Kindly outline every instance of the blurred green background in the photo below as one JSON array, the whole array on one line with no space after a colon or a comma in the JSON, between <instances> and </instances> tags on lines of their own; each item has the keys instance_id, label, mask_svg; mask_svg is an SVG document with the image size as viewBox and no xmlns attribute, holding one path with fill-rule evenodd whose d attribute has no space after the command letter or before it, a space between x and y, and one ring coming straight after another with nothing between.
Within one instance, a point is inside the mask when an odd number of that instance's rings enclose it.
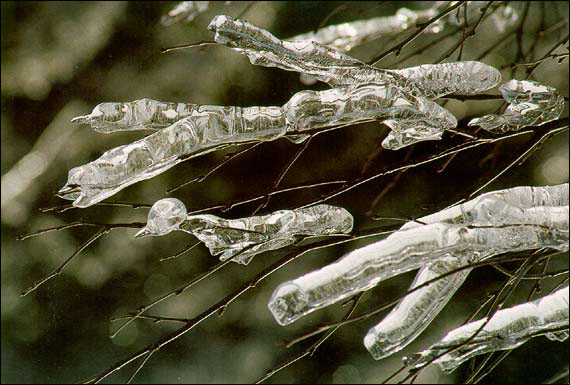
<instances>
[{"instance_id":1,"label":"blurred green background","mask_svg":"<svg viewBox=\"0 0 570 385\"><path fill-rule=\"evenodd\" d=\"M176 326L138 320L115 339L107 337L117 326L109 318L126 313L181 285L217 262L203 245L175 260L159 262L195 241L189 235L174 233L164 237L134 240L135 229L116 229L89 247L60 275L27 297L19 297L22 291L57 267L95 231L91 228L73 228L17 242L16 235L75 221L116 222L146 221L147 210L101 206L55 214L38 212L40 208L68 203L53 195L66 182L67 170L95 159L107 149L139 139L145 132L103 134L69 123L72 117L88 114L97 103L146 99L219 105L281 105L304 86L296 73L250 65L246 57L220 45L161 54L159 48L212 39L207 25L215 14L239 15L250 2L211 2L209 9L191 22L162 26L159 19L177 2L1 2L2 53L1 168L2 383L42 383L77 382L99 372L162 337ZM280 270L230 306L221 318L213 317L153 356L135 380L142 383L249 383L311 344L311 340L287 350L282 343L324 322L337 321L346 311L337 303L284 328L277 325L265 305L277 284L332 262L345 253L374 239L316 251ZM394 177L380 178L329 201L348 209L355 217L358 230L378 225L371 216L418 217L445 207L470 193L498 172L530 143L528 136L460 153L441 173L442 161L406 171L376 204L372 204ZM404 351L376 363L361 343L365 334L382 316L342 328L311 357L305 358L274 376L269 382L308 383L380 382L400 366L403 355L420 350L462 322L486 297L504 283L504 277L491 268L478 268L431 326ZM380 144L388 129L377 122L344 128L317 136L283 181L283 186L342 178L350 179L397 167L460 142L450 134L438 142L424 142L396 152L382 151ZM299 147L283 138L260 146L228 164L201 183L190 185L172 194L192 210L264 194ZM431 6L427 2L257 2L243 17L283 38L315 29L336 7L344 7L330 17L328 24L395 13L400 6L418 10ZM176 317L194 317L284 255L283 251L258 256L247 267L232 264L186 293L154 308L150 313ZM544 382L568 365L568 341L559 344L539 337L516 350L484 381L505 383ZM517 166L491 185L486 191L522 185L558 184L568 181L568 132L554 137L522 165ZM236 149L228 149L188 161L153 179L131 186L108 200L151 203L166 196L165 190L203 173ZM530 6L521 34L524 51L546 30L536 45L535 60L568 33L568 2L538 2ZM406 290L414 276L412 272L382 283L365 295L358 310L372 309ZM556 88L568 98L568 61L549 60L536 69L533 79ZM445 104L465 127L470 117L496 111L500 101L449 101ZM298 191L275 196L262 212L295 207L316 199L332 189L323 188ZM463 59L473 59L501 37L492 24L484 22L464 47ZM516 54L515 39L486 55L482 62L502 68L504 81L513 77L510 66ZM406 61L400 67L431 63L460 38L461 33ZM398 40L384 37L352 50L351 55L365 60L393 46ZM465 367L448 376L433 366L421 373L418 382L451 383L464 379ZM256 208L257 201L220 214L229 217L248 216ZM403 56L439 37L426 33L403 50ZM568 254L553 259L548 269L568 268ZM524 284L510 304L525 300L530 284ZM117 373L113 381L125 381L135 367ZM396 68L393 55L380 64L386 68ZM521 15L526 3L510 3ZM559 281L544 281L545 291ZM524 76L521 66L517 66L516 79Z\"/></svg>"}]
</instances>

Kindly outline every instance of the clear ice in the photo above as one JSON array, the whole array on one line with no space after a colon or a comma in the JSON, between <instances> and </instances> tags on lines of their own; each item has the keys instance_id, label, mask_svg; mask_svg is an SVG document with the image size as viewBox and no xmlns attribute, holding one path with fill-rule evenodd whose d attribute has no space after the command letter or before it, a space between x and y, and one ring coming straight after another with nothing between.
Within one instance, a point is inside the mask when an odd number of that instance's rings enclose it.
<instances>
[{"instance_id":1,"label":"clear ice","mask_svg":"<svg viewBox=\"0 0 570 385\"><path fill-rule=\"evenodd\" d=\"M194 104L189 104L165 102L149 99L143 99L130 102L108 102L97 105L89 115L81 116L74 118L71 122L89 124L95 131L103 133L109 133L117 131L152 129L158 129L167 127L181 119L191 115L196 112L200 112L205 107Z\"/></svg>"},{"instance_id":2,"label":"clear ice","mask_svg":"<svg viewBox=\"0 0 570 385\"><path fill-rule=\"evenodd\" d=\"M224 44L247 56L252 64L299 72L312 76L335 87L349 84L369 82L392 84L411 95L435 98L454 93L467 94L475 94L494 87L502 80L498 70L483 63L472 61L425 65L399 70L383 70L369 65L327 46L311 40L283 41L277 38L270 33L248 22L219 14L213 19L208 28L215 32L214 41Z\"/></svg>"},{"instance_id":3,"label":"clear ice","mask_svg":"<svg viewBox=\"0 0 570 385\"><path fill-rule=\"evenodd\" d=\"M232 258L234 262L247 265L255 255L266 251L279 249L293 244L299 235L310 235L314 236L341 233L349 233L353 226L353 216L343 208L326 205L318 205L306 208L293 210L280 210L267 215L235 219L225 219L212 215L187 215L186 207L179 199L167 198L155 202L148 215L147 225L137 233L136 237L165 235L173 231L180 230L194 235L208 247L212 256L220 255L220 260L226 260Z\"/></svg>"},{"instance_id":4,"label":"clear ice","mask_svg":"<svg viewBox=\"0 0 570 385\"><path fill-rule=\"evenodd\" d=\"M269 141L283 136L288 132L297 132L374 119L382 119L392 130L383 143L383 147L395 150L418 141L439 139L445 130L456 126L456 119L451 113L428 99L408 95L392 85L368 83L319 91L299 91L282 107L222 107L178 104L178 111L184 111L190 114L171 125L135 142L112 149L106 152L97 160L70 170L67 183L58 193L62 198L72 200L75 207L87 207L111 196L128 186L155 176L178 164L185 157L195 156L214 150L219 146L251 141ZM148 100L116 104L126 106L125 111L136 111L138 105L154 106L147 115L129 113L125 115L131 118L120 119L123 129L128 129L130 123L136 126L161 123L155 118L173 109L163 109L170 104ZM93 124L104 125L113 120L113 113L108 120L105 114L96 114L97 120L89 120ZM296 134L291 140L305 139L302 135Z\"/></svg>"},{"instance_id":5,"label":"clear ice","mask_svg":"<svg viewBox=\"0 0 570 385\"><path fill-rule=\"evenodd\" d=\"M320 308L337 302L354 294L371 288L381 281L400 274L452 257L460 264L478 261L503 253L546 247L561 250L568 250L568 184L551 188L542 195L548 196L551 191L566 195L562 198L550 197L547 202L564 201L567 205L555 206L541 206L522 208L500 199L484 199L447 210L433 223L405 228L392 234L383 240L353 251L334 263L296 279L282 284L275 290L269 302L268 307L279 324L286 325ZM407 325L405 320L411 320L404 313L411 311L428 319L433 318L443 305L436 308L422 301L441 302L450 297L448 290L456 290L457 286L449 279L446 283L438 284L446 290L438 290L438 285L433 284L419 293L400 308L405 319L400 326L404 333L418 333L418 326ZM378 347L372 337L367 337L366 343L376 356L381 357L384 350L398 351L400 342L406 344L411 341L405 336L391 335L391 339L395 341L394 346L388 346L379 338ZM423 279L430 273L424 269L414 284ZM378 333L384 326L373 328L373 335L384 338ZM388 322L385 327L388 334L396 328ZM443 271L447 268L444 262L433 266ZM526 192L540 191L540 188L527 188ZM528 196L524 201L532 201L536 197Z\"/></svg>"},{"instance_id":6,"label":"clear ice","mask_svg":"<svg viewBox=\"0 0 570 385\"><path fill-rule=\"evenodd\" d=\"M532 338L544 334L552 341L565 341L568 337L567 331L569 324L569 288L567 286L547 296L506 309L497 311L484 327L485 319L479 320L462 326L451 331L441 340L422 352L405 358L405 363L412 368L418 368L423 366L433 359L441 355L443 355L435 361L445 372L450 373L467 360L474 356L500 350L515 349ZM447 353L445 352L463 343L465 345ZM481 331L470 341L466 343L482 326Z\"/></svg>"},{"instance_id":7,"label":"clear ice","mask_svg":"<svg viewBox=\"0 0 570 385\"><path fill-rule=\"evenodd\" d=\"M335 25L327 26L314 31L294 36L288 39L289 41L306 40L311 40L336 49L342 52L348 51L356 46L371 40L386 36L392 36L414 27L418 23L425 22L436 15L439 12L434 8L423 10L413 11L406 8L399 8L395 15L391 16L376 17L364 20L358 20ZM442 29L441 23L434 23L435 25L429 30L436 32Z\"/></svg>"},{"instance_id":8,"label":"clear ice","mask_svg":"<svg viewBox=\"0 0 570 385\"><path fill-rule=\"evenodd\" d=\"M420 218L416 221L406 223L400 230L422 227L421 223L434 223L441 222L453 224L488 226L521 223L521 217L513 214L513 210L524 209L535 217L550 226L549 218L537 213L543 212L547 215L553 215L552 211L547 212L546 207L568 206L568 183L563 185L538 187L525 186L485 193L474 199L463 204ZM375 327L371 328L364 340L365 345L376 360L381 359L401 350L416 339L439 313L466 279L472 269L465 269L441 279L408 295ZM438 276L467 265L469 261L465 258L456 258L449 256L421 268L410 288L410 290Z\"/></svg>"},{"instance_id":9,"label":"clear ice","mask_svg":"<svg viewBox=\"0 0 570 385\"><path fill-rule=\"evenodd\" d=\"M501 115L492 114L473 119L467 124L470 126L478 126L487 131L497 134L501 134L510 131L517 131L528 126L538 126L549 122L558 118L564 109L564 99L554 88L546 86L534 81L525 81L511 80L501 86L500 90L503 97L509 104L505 112Z\"/></svg>"}]
</instances>

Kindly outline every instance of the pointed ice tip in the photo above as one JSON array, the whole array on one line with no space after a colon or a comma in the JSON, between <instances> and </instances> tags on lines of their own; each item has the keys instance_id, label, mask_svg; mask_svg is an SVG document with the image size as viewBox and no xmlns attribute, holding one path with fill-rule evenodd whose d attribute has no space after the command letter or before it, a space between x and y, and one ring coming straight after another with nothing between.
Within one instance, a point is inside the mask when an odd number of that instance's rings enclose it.
<instances>
[{"instance_id":1,"label":"pointed ice tip","mask_svg":"<svg viewBox=\"0 0 570 385\"><path fill-rule=\"evenodd\" d=\"M78 194L79 193L81 192L81 187L78 185L66 184L55 194L60 197L60 198L74 200Z\"/></svg>"},{"instance_id":2,"label":"pointed ice tip","mask_svg":"<svg viewBox=\"0 0 570 385\"><path fill-rule=\"evenodd\" d=\"M144 227L138 231L135 235L135 238L139 239L140 238L146 237L152 235L152 232L146 227Z\"/></svg>"},{"instance_id":3,"label":"pointed ice tip","mask_svg":"<svg viewBox=\"0 0 570 385\"><path fill-rule=\"evenodd\" d=\"M88 123L90 119L90 115L86 115L84 116L80 116L76 117L71 120L72 123L77 124Z\"/></svg>"}]
</instances>

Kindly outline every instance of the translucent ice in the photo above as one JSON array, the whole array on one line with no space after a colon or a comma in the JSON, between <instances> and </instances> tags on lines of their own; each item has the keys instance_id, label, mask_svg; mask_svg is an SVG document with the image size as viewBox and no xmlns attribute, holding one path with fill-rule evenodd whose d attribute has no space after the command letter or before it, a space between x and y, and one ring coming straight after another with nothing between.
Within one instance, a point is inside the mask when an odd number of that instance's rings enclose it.
<instances>
[{"instance_id":1,"label":"translucent ice","mask_svg":"<svg viewBox=\"0 0 570 385\"><path fill-rule=\"evenodd\" d=\"M499 70L480 62L463 62L426 65L400 70L383 70L366 64L325 45L310 40L290 41L282 41L266 31L248 22L221 15L214 18L208 28L215 32L215 41L229 46L235 50L248 56L252 64L279 68L290 71L305 73L333 86L338 86L366 82L372 82L396 85L403 91L414 95L435 98L454 93L470 94L493 88L501 81Z\"/></svg>"},{"instance_id":2,"label":"translucent ice","mask_svg":"<svg viewBox=\"0 0 570 385\"><path fill-rule=\"evenodd\" d=\"M552 207L568 206L568 183L556 186L532 187L528 186L490 192L457 206L420 218L416 221L405 224L400 230L416 228L425 223L435 223L439 222L477 226L488 226L510 224L533 224L556 227L564 232L566 219L564 207L556 209ZM408 295L377 325L370 330L364 340L365 345L376 359L381 359L401 350L415 339L432 321L466 279L472 269L466 269L441 279ZM414 288L431 279L469 264L468 259L449 256L421 268L410 289ZM559 249L565 249L568 245L560 244ZM527 215L521 215L521 208Z\"/></svg>"},{"instance_id":3,"label":"translucent ice","mask_svg":"<svg viewBox=\"0 0 570 385\"><path fill-rule=\"evenodd\" d=\"M499 199L483 199L462 215L463 221L458 223L438 222L420 226L412 226L392 234L383 240L351 252L338 261L323 268L281 285L275 290L268 306L277 321L283 326L317 309L339 301L358 292L367 290L383 280L448 257L455 257L460 264L481 260L503 253L544 247L564 250L568 250L568 206L542 206L522 208ZM441 299L448 297L446 292L433 289L418 295L418 299L436 296ZM411 305L421 310L423 304L409 300ZM450 222L454 222L454 215L445 215ZM457 286L449 285L447 290L454 290ZM566 185L566 196L564 200L568 201Z\"/></svg>"},{"instance_id":4,"label":"translucent ice","mask_svg":"<svg viewBox=\"0 0 570 385\"><path fill-rule=\"evenodd\" d=\"M560 116L564 108L564 99L555 89L533 81L523 81L511 80L500 87L501 94L506 101L510 103L505 112L501 115L490 114L479 118L472 119L468 124L470 126L479 126L485 130L498 134L504 133L510 131L516 131L527 126L532 126L541 125L556 119Z\"/></svg>"},{"instance_id":5,"label":"translucent ice","mask_svg":"<svg viewBox=\"0 0 570 385\"><path fill-rule=\"evenodd\" d=\"M89 115L74 118L71 122L90 124L94 130L104 133L127 130L152 129L157 129L166 127L185 117L192 115L193 112L198 112L199 105L194 104L174 103L165 102L149 99L143 99L130 102L120 102L116 103L110 102L98 104Z\"/></svg>"},{"instance_id":6,"label":"translucent ice","mask_svg":"<svg viewBox=\"0 0 570 385\"><path fill-rule=\"evenodd\" d=\"M306 40L311 40L336 49L340 51L348 51L354 47L367 41L386 36L392 36L414 27L418 23L425 22L436 15L439 12L434 8L415 11L405 8L399 8L395 15L378 17L362 20L358 20L335 25L326 26L315 31L297 35L288 39L289 41ZM440 23L433 23L435 24L431 31L436 32L442 29Z\"/></svg>"},{"instance_id":7,"label":"translucent ice","mask_svg":"<svg viewBox=\"0 0 570 385\"><path fill-rule=\"evenodd\" d=\"M421 353L406 357L405 362L413 368L418 368L440 355L445 354L435 361L446 372L451 372L468 359L474 356L500 350L514 349L534 337L544 334L551 340L563 341L568 337L568 333L564 331L551 332L556 329L568 328L569 322L569 290L567 286L549 295L523 304L497 311L485 326L483 326L487 318L464 325L451 331L440 341ZM466 345L444 354L449 350L463 343ZM471 340L467 342L482 326L482 330Z\"/></svg>"},{"instance_id":8,"label":"translucent ice","mask_svg":"<svg viewBox=\"0 0 570 385\"><path fill-rule=\"evenodd\" d=\"M212 215L188 215L184 204L179 200L172 198L158 200L152 207L149 213L147 225L137 233L136 237L165 235L173 231L180 230L194 235L208 247L212 255L220 255L221 261L236 257L233 261L247 265L254 256L263 252L278 249L293 244L299 235L324 235L336 233L349 233L353 226L353 219L349 212L342 208L326 205L319 205L301 209L276 211L268 215L250 217L238 219L225 219Z\"/></svg>"},{"instance_id":9,"label":"translucent ice","mask_svg":"<svg viewBox=\"0 0 570 385\"><path fill-rule=\"evenodd\" d=\"M294 95L289 102L282 107L231 107L180 105L178 110L191 115L140 140L107 151L97 160L69 171L67 184L58 192L62 198L73 200L76 207L86 207L103 200L130 185L155 176L169 169L187 157L195 156L214 150L221 145L233 144L250 141L266 141L273 140L293 131L303 131L374 119L383 120L393 130L384 141L382 146L393 150L424 140L439 139L445 130L456 126L456 119L446 110L430 100L405 94L395 86L370 83L319 91L302 91ZM131 111L119 119L106 118L105 114L96 114L95 118L83 119L109 131L118 125L109 126L108 122L115 120L126 130L131 123L135 128L148 123L159 124L155 117L173 109L164 109L169 104L153 101L147 104L145 100L122 104L125 111ZM147 106L152 105L147 115L132 113L141 102ZM301 140L306 137L297 135L292 140Z\"/></svg>"}]
</instances>

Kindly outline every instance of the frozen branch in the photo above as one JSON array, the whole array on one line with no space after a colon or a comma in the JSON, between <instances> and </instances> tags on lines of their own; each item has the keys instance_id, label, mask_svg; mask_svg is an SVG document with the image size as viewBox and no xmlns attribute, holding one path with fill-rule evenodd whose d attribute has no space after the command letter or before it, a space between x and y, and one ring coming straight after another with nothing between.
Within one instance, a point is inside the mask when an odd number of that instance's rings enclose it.
<instances>
[{"instance_id":1,"label":"frozen branch","mask_svg":"<svg viewBox=\"0 0 570 385\"><path fill-rule=\"evenodd\" d=\"M500 310L489 319L484 319L467 324L451 331L440 341L421 353L407 357L405 361L413 368L417 368L448 350L464 343L464 345L453 350L434 361L446 372L451 372L464 362L474 356L499 350L513 349L523 344L532 338L543 334L552 341L563 341L568 338L569 312L569 290L567 286L550 295L506 309ZM486 321L487 323L472 340L467 341Z\"/></svg>"},{"instance_id":2,"label":"frozen branch","mask_svg":"<svg viewBox=\"0 0 570 385\"><path fill-rule=\"evenodd\" d=\"M454 93L465 94L478 93L494 87L501 81L499 70L480 62L465 62L424 65L401 70L384 70L376 68L314 41L282 41L267 31L245 21L234 19L228 16L221 15L214 18L208 28L215 32L215 41L226 45L247 56L252 64L278 68L307 74L333 86L339 86L356 83L371 82L393 84L405 92L418 96L435 98Z\"/></svg>"},{"instance_id":3,"label":"frozen branch","mask_svg":"<svg viewBox=\"0 0 570 385\"><path fill-rule=\"evenodd\" d=\"M271 250L279 249L294 244L298 236L307 235L315 236L342 233L349 233L353 226L353 219L350 213L342 208L325 205L319 205L308 208L293 210L280 210L268 215L226 220L212 215L187 215L187 210L182 202L173 198L166 198L156 202L150 210L147 225L137 233L135 237L154 236L161 236L176 230L182 230L195 236L206 244L212 255L220 255L220 260L224 261L230 259L237 263L248 264L255 255Z\"/></svg>"},{"instance_id":4,"label":"frozen branch","mask_svg":"<svg viewBox=\"0 0 570 385\"><path fill-rule=\"evenodd\" d=\"M485 130L494 133L499 134L511 131L517 131L527 126L536 126L544 124L554 120L558 118L564 109L564 99L555 89L533 81L523 81L511 80L500 87L501 94L506 101L510 103L505 112L501 115L486 115L482 117L471 120L468 125L471 126L479 126Z\"/></svg>"},{"instance_id":5,"label":"frozen branch","mask_svg":"<svg viewBox=\"0 0 570 385\"><path fill-rule=\"evenodd\" d=\"M425 264L450 256L460 259L466 258L470 262L481 260L502 253L545 247L557 249L568 249L568 206L545 206L523 209L498 200L491 202L484 200L470 210L471 217L480 218L477 222L477 226L460 223L452 224L441 222L409 228L395 233L381 241L353 251L337 262L321 269L280 285L275 291L269 303L269 307L277 321L283 326L319 308L341 300L358 292L369 289L384 279L421 267Z\"/></svg>"},{"instance_id":6,"label":"frozen branch","mask_svg":"<svg viewBox=\"0 0 570 385\"><path fill-rule=\"evenodd\" d=\"M221 146L253 141L269 141L283 136L288 132L301 132L288 138L296 142L305 140L308 136L302 132L311 130L375 119L385 119L385 123L393 130L383 142L384 147L395 150L419 141L439 139L445 130L456 126L456 119L445 109L427 99L408 95L394 86L370 83L319 91L301 91L296 94L282 107L221 107L213 106L199 107L189 116L140 140L107 151L97 160L69 171L67 184L58 192L61 198L73 200L74 207L87 207L111 196L129 185L151 178L167 170L186 159L216 150ZM141 119L130 120L139 124ZM138 102L123 105L135 106Z\"/></svg>"}]
</instances>

